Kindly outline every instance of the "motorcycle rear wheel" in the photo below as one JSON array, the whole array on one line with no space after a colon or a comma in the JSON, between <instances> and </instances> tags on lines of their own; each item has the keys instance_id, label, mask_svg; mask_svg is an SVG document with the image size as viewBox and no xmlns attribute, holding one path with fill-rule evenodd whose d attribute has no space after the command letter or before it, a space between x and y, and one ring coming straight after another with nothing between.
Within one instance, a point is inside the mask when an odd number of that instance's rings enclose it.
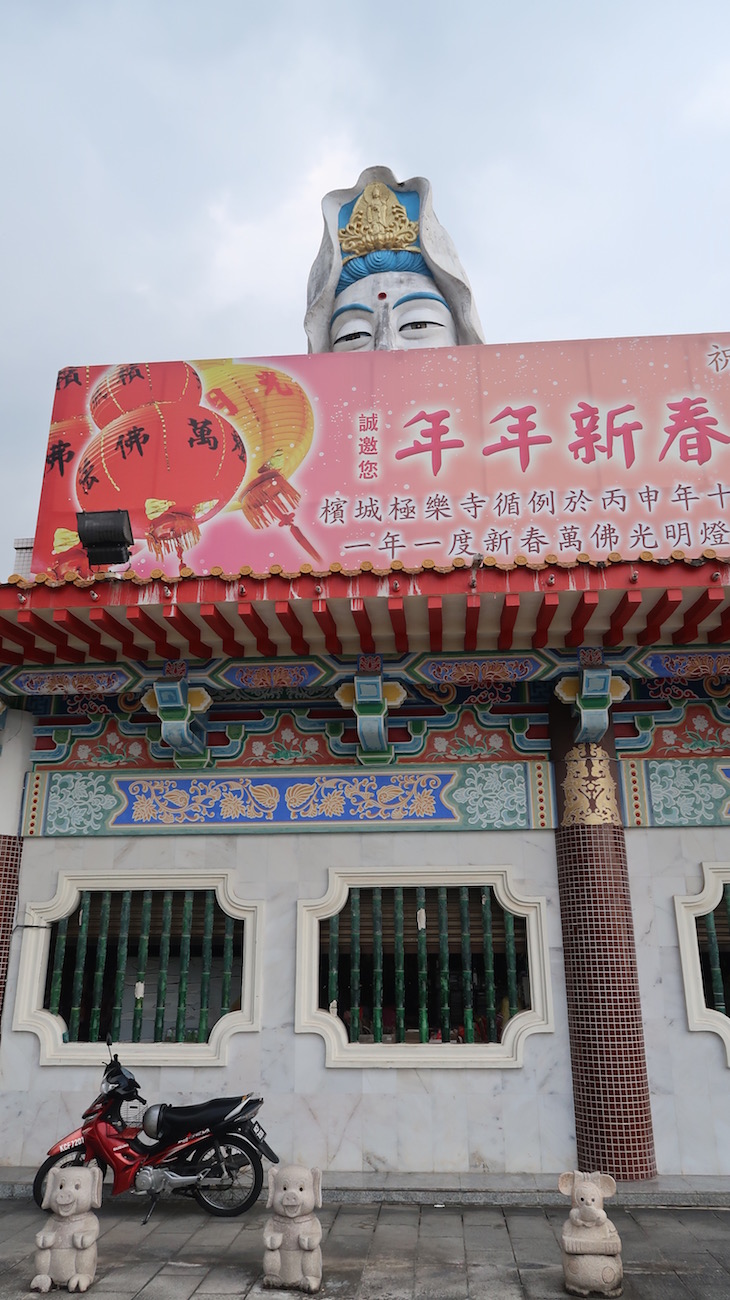
<instances>
[{"instance_id":1,"label":"motorcycle rear wheel","mask_svg":"<svg viewBox=\"0 0 730 1300\"><path fill-rule=\"evenodd\" d=\"M38 1170L34 1179L32 1191L34 1202L42 1209L48 1175L51 1169L57 1166L66 1167L81 1166L85 1164L85 1148L81 1146L68 1151L56 1154L47 1158ZM102 1179L106 1172L106 1164L100 1161L95 1161L102 1170Z\"/></svg>"},{"instance_id":2,"label":"motorcycle rear wheel","mask_svg":"<svg viewBox=\"0 0 730 1300\"><path fill-rule=\"evenodd\" d=\"M258 1198L263 1184L263 1167L258 1153L235 1133L226 1133L219 1138L218 1143L225 1167L232 1177L230 1186L193 1188L194 1197L207 1212L215 1216L230 1217L242 1214L254 1205ZM211 1176L220 1176L222 1172L215 1143L210 1141L201 1146L194 1159L195 1168L198 1173L207 1166Z\"/></svg>"}]
</instances>

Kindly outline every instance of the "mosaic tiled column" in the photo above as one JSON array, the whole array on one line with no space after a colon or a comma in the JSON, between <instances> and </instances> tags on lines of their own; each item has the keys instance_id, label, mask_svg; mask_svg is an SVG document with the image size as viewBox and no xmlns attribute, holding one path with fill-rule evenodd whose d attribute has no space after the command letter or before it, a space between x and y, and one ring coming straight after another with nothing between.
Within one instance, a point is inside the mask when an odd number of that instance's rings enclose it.
<instances>
[{"instance_id":1,"label":"mosaic tiled column","mask_svg":"<svg viewBox=\"0 0 730 1300\"><path fill-rule=\"evenodd\" d=\"M10 944L18 891L18 884L22 844L22 839L16 836L0 835L0 1015L3 1007L6 985Z\"/></svg>"},{"instance_id":2,"label":"mosaic tiled column","mask_svg":"<svg viewBox=\"0 0 730 1300\"><path fill-rule=\"evenodd\" d=\"M620 815L610 728L599 743L573 743L568 709L556 704L551 724L559 819L556 841L579 1168L589 1171L600 1170L624 1181L655 1177L656 1169L624 831Z\"/></svg>"}]
</instances>

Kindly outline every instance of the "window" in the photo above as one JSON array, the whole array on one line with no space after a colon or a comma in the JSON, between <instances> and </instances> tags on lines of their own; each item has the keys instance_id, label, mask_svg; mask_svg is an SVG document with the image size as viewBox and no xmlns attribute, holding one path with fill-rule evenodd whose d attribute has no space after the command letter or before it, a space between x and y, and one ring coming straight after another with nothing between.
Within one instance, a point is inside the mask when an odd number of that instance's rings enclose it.
<instances>
[{"instance_id":1,"label":"window","mask_svg":"<svg viewBox=\"0 0 730 1300\"><path fill-rule=\"evenodd\" d=\"M552 1011L548 979L544 900L519 898L509 886L508 871L502 868L450 870L423 868L404 873L373 873L364 868L332 871L327 898L300 903L297 990L297 1031L321 1033L327 1045L327 1065L408 1066L520 1065L524 1039L531 1032L552 1029Z\"/></svg>"},{"instance_id":2,"label":"window","mask_svg":"<svg viewBox=\"0 0 730 1300\"><path fill-rule=\"evenodd\" d=\"M210 1030L221 1017L240 1007L244 922L223 912L212 890L107 890L81 892L78 909L53 924L44 1006L52 1014L61 1016L67 1027L65 1039L70 1042L104 1042L108 1033L115 1042L207 1042Z\"/></svg>"},{"instance_id":3,"label":"window","mask_svg":"<svg viewBox=\"0 0 730 1300\"><path fill-rule=\"evenodd\" d=\"M491 885L464 887L351 888L342 911L320 922L320 1007L342 1018L350 1042L499 1042L510 1017L530 1006L525 919L501 908Z\"/></svg>"},{"instance_id":4,"label":"window","mask_svg":"<svg viewBox=\"0 0 730 1300\"><path fill-rule=\"evenodd\" d=\"M35 1031L41 1040L41 1063L98 1063L98 1044L110 1034L115 1043L123 1043L125 1060L185 1064L225 1064L229 1034L258 1028L257 931L261 904L241 904L231 893L226 873L199 874L181 879L179 873L157 873L153 885L139 876L61 875L56 897L51 903L27 908L13 1028Z\"/></svg>"},{"instance_id":5,"label":"window","mask_svg":"<svg viewBox=\"0 0 730 1300\"><path fill-rule=\"evenodd\" d=\"M719 1034L725 1044L727 1060L730 1066L730 944L730 863L703 863L704 885L701 894L675 898L680 954L689 1026L690 1031L711 1031Z\"/></svg>"}]
</instances>

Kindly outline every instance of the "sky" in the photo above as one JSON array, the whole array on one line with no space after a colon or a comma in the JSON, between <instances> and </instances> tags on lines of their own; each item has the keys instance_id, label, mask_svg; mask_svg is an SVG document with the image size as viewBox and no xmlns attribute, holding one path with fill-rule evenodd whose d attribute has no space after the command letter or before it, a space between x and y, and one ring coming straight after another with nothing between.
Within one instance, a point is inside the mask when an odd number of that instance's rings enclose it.
<instances>
[{"instance_id":1,"label":"sky","mask_svg":"<svg viewBox=\"0 0 730 1300\"><path fill-rule=\"evenodd\" d=\"M724 0L428 0L348 5L339 0L204 0L17 0L4 6L0 52L2 295L0 365L0 581L14 570L13 539L34 533L57 370L66 365L303 353L306 280L322 236L321 197L330 189L353 186L363 167L384 163L401 179L423 174L432 181L435 212L452 237L469 276L488 343L726 331L730 326L730 5Z\"/></svg>"}]
</instances>

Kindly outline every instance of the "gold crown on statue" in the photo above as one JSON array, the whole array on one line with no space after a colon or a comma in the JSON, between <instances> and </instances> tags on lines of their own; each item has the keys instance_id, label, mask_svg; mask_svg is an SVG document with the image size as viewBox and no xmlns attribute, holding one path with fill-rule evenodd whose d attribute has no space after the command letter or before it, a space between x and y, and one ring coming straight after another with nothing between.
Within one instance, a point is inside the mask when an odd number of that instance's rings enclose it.
<instances>
[{"instance_id":1,"label":"gold crown on statue","mask_svg":"<svg viewBox=\"0 0 730 1300\"><path fill-rule=\"evenodd\" d=\"M380 250L419 252L418 239L419 228L418 221L411 221L404 206L399 202L394 192L381 182L370 182L355 203L349 222L338 233L344 262Z\"/></svg>"}]
</instances>

